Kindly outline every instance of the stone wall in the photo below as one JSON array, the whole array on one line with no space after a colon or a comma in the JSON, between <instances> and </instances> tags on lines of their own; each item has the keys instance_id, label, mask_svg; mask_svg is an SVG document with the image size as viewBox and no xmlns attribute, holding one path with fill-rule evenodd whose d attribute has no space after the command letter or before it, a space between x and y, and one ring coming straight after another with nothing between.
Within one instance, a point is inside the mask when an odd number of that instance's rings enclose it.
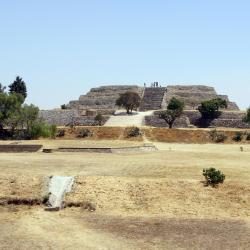
<instances>
[{"instance_id":1,"label":"stone wall","mask_svg":"<svg viewBox=\"0 0 250 250\"><path fill-rule=\"evenodd\" d=\"M154 115L152 116L146 116L145 119L145 124L146 126L159 127L168 127L167 123L162 119L160 119L158 115ZM174 122L173 128L185 128L189 127L190 123L188 118L186 116L182 116Z\"/></svg>"},{"instance_id":2,"label":"stone wall","mask_svg":"<svg viewBox=\"0 0 250 250\"><path fill-rule=\"evenodd\" d=\"M220 117L211 121L207 121L203 122L203 126L201 123L201 116L199 112L194 110L195 111L184 111L182 116L180 117L182 118L177 119L173 127L176 128L184 128L189 127L193 125L199 127L206 126L232 128L250 128L250 124L244 123L242 120L245 114L244 112L223 111ZM167 127L167 125L165 121L159 118L159 115L160 111L156 111L153 116L147 116L145 119L145 123L147 126L160 127Z\"/></svg>"},{"instance_id":3,"label":"stone wall","mask_svg":"<svg viewBox=\"0 0 250 250\"><path fill-rule=\"evenodd\" d=\"M91 126L97 123L95 121L95 116L79 116L78 112L75 110L67 109L69 110L52 110L40 111L40 116L43 120L49 124L53 124L59 126L65 126L69 125L73 123L77 126ZM109 119L109 115L104 115L103 117L105 122Z\"/></svg>"},{"instance_id":4,"label":"stone wall","mask_svg":"<svg viewBox=\"0 0 250 250\"><path fill-rule=\"evenodd\" d=\"M78 113L77 111L72 109L63 110L57 109L59 110L46 110L40 111L40 117L49 124L54 124L60 126L62 126L70 123L74 117L78 117Z\"/></svg>"}]
</instances>

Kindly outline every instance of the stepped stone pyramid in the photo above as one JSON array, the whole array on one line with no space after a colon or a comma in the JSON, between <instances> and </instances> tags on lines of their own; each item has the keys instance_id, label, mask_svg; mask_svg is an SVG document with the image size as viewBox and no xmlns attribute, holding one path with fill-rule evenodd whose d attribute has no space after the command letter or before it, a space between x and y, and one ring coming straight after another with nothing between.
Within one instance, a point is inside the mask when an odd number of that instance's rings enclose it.
<instances>
[{"instance_id":1,"label":"stepped stone pyramid","mask_svg":"<svg viewBox=\"0 0 250 250\"><path fill-rule=\"evenodd\" d=\"M184 101L185 105L185 110L183 116L176 122L175 127L187 127L190 125L196 125L200 118L200 114L197 109L201 102L207 100L217 98L221 98L226 100L228 104L228 108L223 111L220 118L216 119L212 125L219 127L249 128L248 126L242 122L242 118L245 114L239 111L237 104L229 100L228 96L217 94L213 87L202 85L170 85L166 87L147 87L143 87L136 85L110 85L93 88L85 95L81 95L78 100L72 101L67 105L68 109L63 110L59 109L40 111L40 116L49 123L59 125L75 124L87 126L95 124L95 116L98 114L102 114L106 122L115 113L118 108L115 103L119 95L128 91L137 92L141 98L141 104L139 108L140 111L155 111L150 114L145 112L145 113L136 114L145 116L146 125L162 127L166 126L165 122L159 118L159 111L166 108L171 98L174 97Z\"/></svg>"},{"instance_id":2,"label":"stepped stone pyramid","mask_svg":"<svg viewBox=\"0 0 250 250\"><path fill-rule=\"evenodd\" d=\"M186 110L195 110L199 106L202 101L216 98L220 98L224 99L228 102L228 106L227 110L239 110L237 104L229 100L228 96L224 95L218 95L213 87L202 85L170 85L166 87L142 87L135 85L112 85L108 86L102 86L98 88L93 88L85 95L80 96L79 100L75 101L71 101L68 106L71 109L76 109L80 111L85 110L91 109L96 110L113 110L117 109L115 102L121 93L125 93L127 91L137 92L142 98L141 104L139 109L140 111L157 110L166 108L167 104L172 97L175 97L179 99L184 101Z\"/></svg>"}]
</instances>

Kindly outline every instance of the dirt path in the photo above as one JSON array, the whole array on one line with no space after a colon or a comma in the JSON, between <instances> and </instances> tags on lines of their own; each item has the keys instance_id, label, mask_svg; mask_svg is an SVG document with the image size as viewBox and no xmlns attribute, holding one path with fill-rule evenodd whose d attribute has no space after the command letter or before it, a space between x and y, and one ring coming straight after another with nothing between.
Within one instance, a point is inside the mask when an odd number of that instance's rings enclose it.
<instances>
[{"instance_id":1,"label":"dirt path","mask_svg":"<svg viewBox=\"0 0 250 250\"><path fill-rule=\"evenodd\" d=\"M129 114L129 115L124 111L117 111L114 116L111 116L104 126L114 127L115 126L121 127L132 126L143 126L145 121L145 116L152 115L153 111L141 112L133 112L133 114Z\"/></svg>"}]
</instances>

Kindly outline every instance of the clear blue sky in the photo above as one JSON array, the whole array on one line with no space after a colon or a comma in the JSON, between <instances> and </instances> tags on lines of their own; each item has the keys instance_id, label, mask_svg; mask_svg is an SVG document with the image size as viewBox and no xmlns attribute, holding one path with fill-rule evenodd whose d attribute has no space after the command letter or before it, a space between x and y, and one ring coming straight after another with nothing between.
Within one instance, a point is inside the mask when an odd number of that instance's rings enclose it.
<instances>
[{"instance_id":1,"label":"clear blue sky","mask_svg":"<svg viewBox=\"0 0 250 250\"><path fill-rule=\"evenodd\" d=\"M141 84L145 82L158 81L163 85L172 84L206 84L215 87L220 94L227 94L243 108L250 106L250 0L211 0L207 1L195 0L95 0L44 0L40 1L28 0L0 0L0 82L6 85L12 82L16 75L20 75L27 83L29 96L26 102L35 104L42 108L52 108L77 98L92 87L107 84Z\"/></svg>"}]
</instances>

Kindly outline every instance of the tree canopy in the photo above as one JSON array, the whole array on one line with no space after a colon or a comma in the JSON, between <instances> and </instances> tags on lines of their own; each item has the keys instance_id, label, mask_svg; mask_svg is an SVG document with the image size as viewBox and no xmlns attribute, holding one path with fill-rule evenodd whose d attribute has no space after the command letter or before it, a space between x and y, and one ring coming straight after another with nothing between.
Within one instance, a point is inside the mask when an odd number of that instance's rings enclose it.
<instances>
[{"instance_id":1,"label":"tree canopy","mask_svg":"<svg viewBox=\"0 0 250 250\"><path fill-rule=\"evenodd\" d=\"M27 93L26 84L22 79L21 77L17 76L14 82L13 83L9 85L9 92L13 94L14 93L21 94L24 98L24 100L27 96Z\"/></svg>"},{"instance_id":2,"label":"tree canopy","mask_svg":"<svg viewBox=\"0 0 250 250\"><path fill-rule=\"evenodd\" d=\"M129 91L126 92L120 95L119 97L116 101L116 105L120 107L124 107L126 110L128 115L131 111L131 114L133 110L139 107L141 100L141 99L138 93Z\"/></svg>"},{"instance_id":3,"label":"tree canopy","mask_svg":"<svg viewBox=\"0 0 250 250\"><path fill-rule=\"evenodd\" d=\"M182 115L184 107L184 102L181 102L183 101L176 99L178 98L173 97L169 102L168 107L167 105L167 110L161 112L160 111L159 118L165 120L168 125L170 129L172 128L175 121L178 118Z\"/></svg>"},{"instance_id":4,"label":"tree canopy","mask_svg":"<svg viewBox=\"0 0 250 250\"><path fill-rule=\"evenodd\" d=\"M213 119L217 118L220 114L219 109L222 108L227 108L227 101L220 98L216 98L216 99L207 100L202 102L200 106L198 108L199 112L200 112L203 119Z\"/></svg>"}]
</instances>

